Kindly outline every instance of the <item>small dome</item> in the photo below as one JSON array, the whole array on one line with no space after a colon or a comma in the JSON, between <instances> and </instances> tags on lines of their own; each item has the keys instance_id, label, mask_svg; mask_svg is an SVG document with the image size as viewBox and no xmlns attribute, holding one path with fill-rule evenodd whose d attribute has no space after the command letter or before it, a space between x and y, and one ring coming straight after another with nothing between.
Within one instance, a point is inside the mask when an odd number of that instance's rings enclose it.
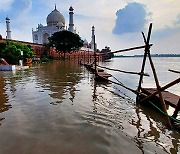
<instances>
[{"instance_id":1,"label":"small dome","mask_svg":"<svg viewBox=\"0 0 180 154\"><path fill-rule=\"evenodd\" d=\"M88 42L85 38L84 40L84 44L88 44Z\"/></svg>"},{"instance_id":2,"label":"small dome","mask_svg":"<svg viewBox=\"0 0 180 154\"><path fill-rule=\"evenodd\" d=\"M65 19L63 15L56 9L56 5L55 8L47 17L47 25L49 26L53 25L57 25L59 23L63 23L65 26Z\"/></svg>"},{"instance_id":3,"label":"small dome","mask_svg":"<svg viewBox=\"0 0 180 154\"><path fill-rule=\"evenodd\" d=\"M69 8L69 11L73 11L74 10L72 6Z\"/></svg>"},{"instance_id":4,"label":"small dome","mask_svg":"<svg viewBox=\"0 0 180 154\"><path fill-rule=\"evenodd\" d=\"M8 16L7 15L6 20L10 20Z\"/></svg>"}]
</instances>

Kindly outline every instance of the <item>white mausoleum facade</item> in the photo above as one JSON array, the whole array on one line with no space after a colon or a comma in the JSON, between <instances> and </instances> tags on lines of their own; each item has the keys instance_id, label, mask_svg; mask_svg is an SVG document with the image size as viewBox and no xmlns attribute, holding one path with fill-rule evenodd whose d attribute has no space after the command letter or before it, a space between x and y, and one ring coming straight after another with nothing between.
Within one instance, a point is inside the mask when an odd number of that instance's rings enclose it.
<instances>
[{"instance_id":1,"label":"white mausoleum facade","mask_svg":"<svg viewBox=\"0 0 180 154\"><path fill-rule=\"evenodd\" d=\"M55 8L49 15L48 15L46 20L47 24L47 26L43 26L42 24L38 24L38 26L35 31L33 29L32 31L33 43L44 44L44 43L48 43L48 38L52 36L55 32L61 31L65 29L65 19L63 15L56 9L56 5ZM72 5L69 9L70 12L69 13L70 16L69 23L70 21L68 30L72 32L75 32L74 28L73 17L73 10Z\"/></svg>"}]
</instances>

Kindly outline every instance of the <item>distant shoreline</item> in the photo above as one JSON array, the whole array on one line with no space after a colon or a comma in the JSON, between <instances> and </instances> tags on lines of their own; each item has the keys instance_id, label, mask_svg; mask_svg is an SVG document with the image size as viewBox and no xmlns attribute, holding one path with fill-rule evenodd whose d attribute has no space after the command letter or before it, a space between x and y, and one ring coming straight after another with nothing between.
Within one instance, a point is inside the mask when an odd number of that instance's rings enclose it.
<instances>
[{"instance_id":1,"label":"distant shoreline","mask_svg":"<svg viewBox=\"0 0 180 154\"><path fill-rule=\"evenodd\" d=\"M180 54L151 54L152 57L180 57ZM114 55L114 58L120 58L133 57L144 57L144 55L135 55L131 56L119 55Z\"/></svg>"}]
</instances>

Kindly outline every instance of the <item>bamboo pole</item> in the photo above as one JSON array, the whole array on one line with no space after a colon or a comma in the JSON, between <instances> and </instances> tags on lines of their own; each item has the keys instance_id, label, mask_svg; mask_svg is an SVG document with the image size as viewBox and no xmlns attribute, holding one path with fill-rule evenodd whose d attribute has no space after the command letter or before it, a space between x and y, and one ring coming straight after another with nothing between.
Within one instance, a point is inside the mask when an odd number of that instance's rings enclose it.
<instances>
[{"instance_id":1,"label":"bamboo pole","mask_svg":"<svg viewBox=\"0 0 180 154\"><path fill-rule=\"evenodd\" d=\"M89 58L90 58L89 54L89 50L88 48L88 65L90 63L90 59Z\"/></svg>"},{"instance_id":2,"label":"bamboo pole","mask_svg":"<svg viewBox=\"0 0 180 154\"><path fill-rule=\"evenodd\" d=\"M119 72L132 74L141 75L141 74L145 76L150 76L148 74L139 72L134 72L126 71L115 69L113 69L101 66L97 65L98 67L103 68L114 71L118 71Z\"/></svg>"},{"instance_id":3,"label":"bamboo pole","mask_svg":"<svg viewBox=\"0 0 180 154\"><path fill-rule=\"evenodd\" d=\"M177 106L172 116L172 117L176 118L178 113L180 109L180 98L177 105Z\"/></svg>"},{"instance_id":4,"label":"bamboo pole","mask_svg":"<svg viewBox=\"0 0 180 154\"><path fill-rule=\"evenodd\" d=\"M84 64L85 62L85 49L84 51Z\"/></svg>"},{"instance_id":5,"label":"bamboo pole","mask_svg":"<svg viewBox=\"0 0 180 154\"><path fill-rule=\"evenodd\" d=\"M151 58L151 56L149 52L148 51L148 55L150 63L153 73L156 84L156 85L158 92L160 101L163 111L167 114L168 114L167 111L166 107L162 94L160 90L161 87L160 87L157 75L155 69L153 62ZM167 117L168 126L171 128L172 128L171 123L169 117Z\"/></svg>"},{"instance_id":6,"label":"bamboo pole","mask_svg":"<svg viewBox=\"0 0 180 154\"><path fill-rule=\"evenodd\" d=\"M97 66L96 51L96 47L95 40L95 35L93 36L94 38L94 56L95 60L94 58L95 68L95 77L97 77L97 68L96 70Z\"/></svg>"},{"instance_id":7,"label":"bamboo pole","mask_svg":"<svg viewBox=\"0 0 180 154\"><path fill-rule=\"evenodd\" d=\"M168 71L175 73L179 73L180 75L180 71L176 71L176 70L169 69Z\"/></svg>"}]
</instances>

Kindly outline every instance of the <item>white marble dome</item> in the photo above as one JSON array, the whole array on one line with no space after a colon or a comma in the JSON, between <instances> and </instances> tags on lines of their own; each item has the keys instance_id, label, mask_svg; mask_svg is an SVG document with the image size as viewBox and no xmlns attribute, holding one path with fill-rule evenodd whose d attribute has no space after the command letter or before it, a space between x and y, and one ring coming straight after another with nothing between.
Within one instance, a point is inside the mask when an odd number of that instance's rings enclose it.
<instances>
[{"instance_id":1,"label":"white marble dome","mask_svg":"<svg viewBox=\"0 0 180 154\"><path fill-rule=\"evenodd\" d=\"M56 9L56 6L55 8L47 17L47 26L56 25L59 23L63 23L61 24L65 25L65 19L63 15Z\"/></svg>"}]
</instances>

